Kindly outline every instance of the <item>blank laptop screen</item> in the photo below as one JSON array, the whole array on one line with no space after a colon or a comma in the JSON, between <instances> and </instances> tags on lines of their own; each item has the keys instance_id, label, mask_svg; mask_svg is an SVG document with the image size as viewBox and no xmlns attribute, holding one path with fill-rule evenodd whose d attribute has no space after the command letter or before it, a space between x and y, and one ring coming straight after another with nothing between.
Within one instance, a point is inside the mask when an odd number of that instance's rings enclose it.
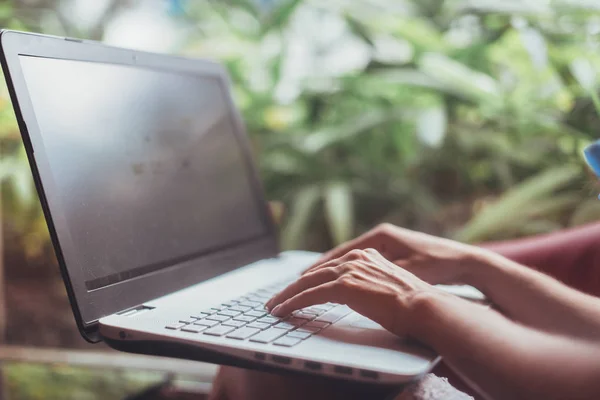
<instances>
[{"instance_id":1,"label":"blank laptop screen","mask_svg":"<svg viewBox=\"0 0 600 400\"><path fill-rule=\"evenodd\" d=\"M225 87L219 78L120 65L24 56L20 56L20 61L60 203L68 228L68 233L77 253L77 262L85 277L86 289L92 290L159 270L202 255L264 236L269 230L260 212L262 205L255 193L240 142L236 136L233 116Z\"/></svg>"}]
</instances>

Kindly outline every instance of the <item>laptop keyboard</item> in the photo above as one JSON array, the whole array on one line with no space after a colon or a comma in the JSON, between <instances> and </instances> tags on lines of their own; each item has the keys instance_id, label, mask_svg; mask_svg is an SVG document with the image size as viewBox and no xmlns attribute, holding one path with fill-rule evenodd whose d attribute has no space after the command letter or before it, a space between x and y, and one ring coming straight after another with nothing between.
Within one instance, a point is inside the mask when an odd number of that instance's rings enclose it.
<instances>
[{"instance_id":1,"label":"laptop keyboard","mask_svg":"<svg viewBox=\"0 0 600 400\"><path fill-rule=\"evenodd\" d=\"M286 317L276 317L269 314L264 305L273 295L287 286L287 282L268 287L224 303L219 306L206 309L188 316L184 316L175 322L166 326L165 329L222 337L239 341L248 340L255 343L267 344L271 343L278 346L291 347L296 345L318 333L352 312L347 306L331 303L313 306L298 310Z\"/></svg>"}]
</instances>

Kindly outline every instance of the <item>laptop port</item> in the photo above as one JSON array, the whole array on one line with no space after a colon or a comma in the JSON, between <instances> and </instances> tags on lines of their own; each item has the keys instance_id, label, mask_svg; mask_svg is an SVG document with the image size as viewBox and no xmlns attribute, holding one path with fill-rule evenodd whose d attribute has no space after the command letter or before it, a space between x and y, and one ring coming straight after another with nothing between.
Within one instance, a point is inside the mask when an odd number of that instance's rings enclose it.
<instances>
[{"instance_id":1,"label":"laptop port","mask_svg":"<svg viewBox=\"0 0 600 400\"><path fill-rule=\"evenodd\" d=\"M362 370L360 370L360 376L363 377L376 380L379 378L378 373L374 371Z\"/></svg>"},{"instance_id":2,"label":"laptop port","mask_svg":"<svg viewBox=\"0 0 600 400\"><path fill-rule=\"evenodd\" d=\"M271 358L272 358L272 361L276 362L276 363L288 365L291 364L291 359L287 357L273 355Z\"/></svg>"},{"instance_id":3,"label":"laptop port","mask_svg":"<svg viewBox=\"0 0 600 400\"><path fill-rule=\"evenodd\" d=\"M309 370L316 371L318 371L322 369L322 364L317 362L313 362L307 361L306 363L305 361L304 367Z\"/></svg>"},{"instance_id":4,"label":"laptop port","mask_svg":"<svg viewBox=\"0 0 600 400\"><path fill-rule=\"evenodd\" d=\"M352 375L353 371L352 368L348 367L338 366L334 366L334 372L338 374L348 375Z\"/></svg>"},{"instance_id":5,"label":"laptop port","mask_svg":"<svg viewBox=\"0 0 600 400\"><path fill-rule=\"evenodd\" d=\"M263 353L255 353L254 356L255 359L263 361L266 360L266 355Z\"/></svg>"}]
</instances>

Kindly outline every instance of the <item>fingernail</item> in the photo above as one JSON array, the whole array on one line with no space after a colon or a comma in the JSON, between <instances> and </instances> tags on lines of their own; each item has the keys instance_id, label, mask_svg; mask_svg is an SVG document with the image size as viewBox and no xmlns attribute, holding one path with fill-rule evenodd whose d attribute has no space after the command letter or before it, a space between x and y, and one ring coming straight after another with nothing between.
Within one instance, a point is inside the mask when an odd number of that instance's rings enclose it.
<instances>
[{"instance_id":1,"label":"fingernail","mask_svg":"<svg viewBox=\"0 0 600 400\"><path fill-rule=\"evenodd\" d=\"M278 314L278 313L281 309L281 305L279 305L275 307L271 312L272 315L277 316L281 316L279 315Z\"/></svg>"}]
</instances>

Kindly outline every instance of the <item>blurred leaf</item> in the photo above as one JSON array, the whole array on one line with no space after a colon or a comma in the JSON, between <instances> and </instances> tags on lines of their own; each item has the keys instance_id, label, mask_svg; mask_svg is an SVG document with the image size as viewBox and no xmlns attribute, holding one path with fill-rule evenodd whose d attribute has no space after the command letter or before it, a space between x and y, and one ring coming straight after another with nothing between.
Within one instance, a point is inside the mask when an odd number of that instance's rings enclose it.
<instances>
[{"instance_id":1,"label":"blurred leaf","mask_svg":"<svg viewBox=\"0 0 600 400\"><path fill-rule=\"evenodd\" d=\"M390 111L384 111L380 110L362 114L358 117L352 118L349 122L342 125L343 126L329 128L306 135L300 143L300 148L309 153L316 153L321 151L327 147L337 143L351 139L360 134L368 132L372 128L400 119L402 115L401 110L393 109Z\"/></svg>"},{"instance_id":2,"label":"blurred leaf","mask_svg":"<svg viewBox=\"0 0 600 400\"><path fill-rule=\"evenodd\" d=\"M375 45L371 36L371 32L366 25L349 15L345 15L346 21L350 29L353 33L372 46Z\"/></svg>"},{"instance_id":3,"label":"blurred leaf","mask_svg":"<svg viewBox=\"0 0 600 400\"><path fill-rule=\"evenodd\" d=\"M521 29L521 36L525 47L531 58L533 64L536 68L541 69L548 67L548 51L546 42L544 37L538 30L528 27L525 28Z\"/></svg>"},{"instance_id":4,"label":"blurred leaf","mask_svg":"<svg viewBox=\"0 0 600 400\"><path fill-rule=\"evenodd\" d=\"M417 118L417 135L422 142L431 147L437 148L441 146L445 137L447 128L447 118L445 109L441 104L440 106L423 110L419 114Z\"/></svg>"},{"instance_id":5,"label":"blurred leaf","mask_svg":"<svg viewBox=\"0 0 600 400\"><path fill-rule=\"evenodd\" d=\"M416 69L408 68L397 68L395 69L389 69L379 72L372 73L372 76L381 78L391 84L406 85L421 87L427 89L431 89L443 92L450 92L449 88L425 73Z\"/></svg>"},{"instance_id":6,"label":"blurred leaf","mask_svg":"<svg viewBox=\"0 0 600 400\"><path fill-rule=\"evenodd\" d=\"M600 200L594 197L594 199L586 201L579 205L571 217L569 222L569 226L576 226L598 221L600 220Z\"/></svg>"},{"instance_id":7,"label":"blurred leaf","mask_svg":"<svg viewBox=\"0 0 600 400\"><path fill-rule=\"evenodd\" d=\"M291 211L282 233L282 247L285 249L296 249L300 248L305 233L308 227L314 210L321 195L320 187L315 186L309 186L298 191L292 203Z\"/></svg>"},{"instance_id":8,"label":"blurred leaf","mask_svg":"<svg viewBox=\"0 0 600 400\"><path fill-rule=\"evenodd\" d=\"M570 66L570 70L574 77L582 88L583 88L587 91L591 91L595 90L596 83L597 79L597 75L595 70L591 64L589 60L582 58L577 58L571 62Z\"/></svg>"},{"instance_id":9,"label":"blurred leaf","mask_svg":"<svg viewBox=\"0 0 600 400\"><path fill-rule=\"evenodd\" d=\"M36 196L35 190L31 173L29 169L21 167L23 168L16 169L13 174L11 180L12 185L18 198L22 204L26 206L30 205L35 202Z\"/></svg>"},{"instance_id":10,"label":"blurred leaf","mask_svg":"<svg viewBox=\"0 0 600 400\"><path fill-rule=\"evenodd\" d=\"M581 196L577 193L568 193L564 194L561 194L549 196L549 197L533 201L529 206L523 208L522 215L528 219L545 218L549 219L552 218L556 219L556 215L575 206L581 202Z\"/></svg>"},{"instance_id":11,"label":"blurred leaf","mask_svg":"<svg viewBox=\"0 0 600 400\"><path fill-rule=\"evenodd\" d=\"M492 77L481 72L475 71L468 67L441 54L433 53L427 53L422 56L419 62L420 69L425 73L447 87L453 90L457 95L474 100L498 100L500 97L500 92L498 84Z\"/></svg>"},{"instance_id":12,"label":"blurred leaf","mask_svg":"<svg viewBox=\"0 0 600 400\"><path fill-rule=\"evenodd\" d=\"M457 240L468 242L474 242L487 239L489 235L505 227L519 223L525 224L527 220L523 219L523 210L529 210L533 203L550 195L557 190L572 182L581 172L580 168L571 166L565 166L548 170L526 180L508 191L493 204L487 206L459 231L455 236Z\"/></svg>"},{"instance_id":13,"label":"blurred leaf","mask_svg":"<svg viewBox=\"0 0 600 400\"><path fill-rule=\"evenodd\" d=\"M348 184L341 182L328 184L325 190L324 195L326 216L330 232L333 238L333 243L337 245L347 241L353 237L353 229L354 223L353 218L354 214L353 197L351 189Z\"/></svg>"},{"instance_id":14,"label":"blurred leaf","mask_svg":"<svg viewBox=\"0 0 600 400\"><path fill-rule=\"evenodd\" d=\"M376 31L391 31L392 33L405 39L413 45L417 51L427 51L444 52L449 48L448 44L444 41L442 35L438 30L435 24L431 21L425 19L413 18L403 18L396 15L388 15L372 22Z\"/></svg>"},{"instance_id":15,"label":"blurred leaf","mask_svg":"<svg viewBox=\"0 0 600 400\"><path fill-rule=\"evenodd\" d=\"M263 22L262 26L262 30L263 34L275 29L279 29L287 23L293 13L296 9L303 1L301 0L282 0L278 6L270 13L267 19Z\"/></svg>"},{"instance_id":16,"label":"blurred leaf","mask_svg":"<svg viewBox=\"0 0 600 400\"><path fill-rule=\"evenodd\" d=\"M558 222L550 220L535 220L527 223L522 226L520 232L521 236L529 236L545 234L560 230L562 227Z\"/></svg>"},{"instance_id":17,"label":"blurred leaf","mask_svg":"<svg viewBox=\"0 0 600 400\"><path fill-rule=\"evenodd\" d=\"M521 0L504 0L500 1L490 0L469 0L465 1L460 1L459 11L463 13L497 13L523 15L530 15L537 16L542 14L551 15L552 9L549 4L549 2L525 1Z\"/></svg>"}]
</instances>

